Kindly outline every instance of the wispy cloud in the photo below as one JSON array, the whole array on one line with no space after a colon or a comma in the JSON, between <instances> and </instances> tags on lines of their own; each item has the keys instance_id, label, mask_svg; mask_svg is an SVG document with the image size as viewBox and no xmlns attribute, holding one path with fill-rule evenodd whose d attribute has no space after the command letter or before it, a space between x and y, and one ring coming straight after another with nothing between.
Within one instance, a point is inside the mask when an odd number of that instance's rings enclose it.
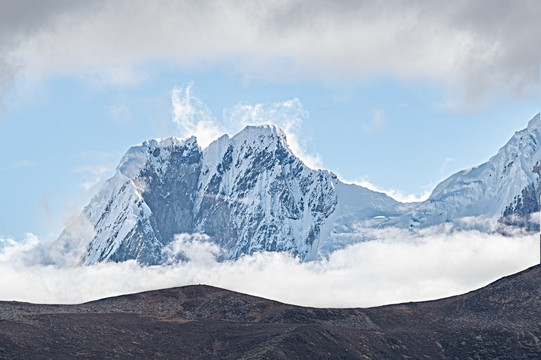
<instances>
[{"instance_id":1,"label":"wispy cloud","mask_svg":"<svg viewBox=\"0 0 541 360\"><path fill-rule=\"evenodd\" d=\"M224 117L225 121L233 126L237 131L248 125L269 124L274 124L279 126L286 133L288 144L295 155L302 159L305 164L313 168L318 168L322 166L322 160L319 154L310 153L306 149L306 142L301 140L299 133L303 121L309 117L309 113L305 110L301 101L297 97L293 99L270 104L253 104L242 103L238 104L230 110L225 108L224 113Z\"/></svg>"},{"instance_id":2,"label":"wispy cloud","mask_svg":"<svg viewBox=\"0 0 541 360\"><path fill-rule=\"evenodd\" d=\"M446 157L440 166L440 175L443 177L448 175L449 167L449 165L453 162L457 160L457 158L455 157Z\"/></svg>"},{"instance_id":3,"label":"wispy cloud","mask_svg":"<svg viewBox=\"0 0 541 360\"><path fill-rule=\"evenodd\" d=\"M374 132L382 130L385 126L386 122L385 117L383 112L379 110L374 110L371 115L370 120L363 123L362 126L365 133L370 134L374 133Z\"/></svg>"},{"instance_id":4,"label":"wispy cloud","mask_svg":"<svg viewBox=\"0 0 541 360\"><path fill-rule=\"evenodd\" d=\"M172 90L173 122L177 125L180 137L196 136L200 145L205 148L214 140L225 133L233 135L248 125L275 124L284 130L291 150L310 167L317 168L321 167L321 156L306 151L306 142L301 140L299 134L302 123L309 115L298 98L269 104L256 104L240 103L229 108L223 109L221 120L215 117L206 103L192 93L193 82L183 87L177 87Z\"/></svg>"},{"instance_id":5,"label":"wispy cloud","mask_svg":"<svg viewBox=\"0 0 541 360\"><path fill-rule=\"evenodd\" d=\"M19 170L31 168L36 167L37 165L34 161L27 159L21 159L5 166L0 167L0 170L6 171L11 170L11 171L15 170Z\"/></svg>"},{"instance_id":6,"label":"wispy cloud","mask_svg":"<svg viewBox=\"0 0 541 360\"><path fill-rule=\"evenodd\" d=\"M74 157L80 165L74 168L72 172L80 176L79 182L79 186L84 192L85 197L90 194L91 194L104 182L106 178L113 175L115 167L123 154L120 152L109 152L87 151L73 155L73 159Z\"/></svg>"},{"instance_id":7,"label":"wispy cloud","mask_svg":"<svg viewBox=\"0 0 541 360\"><path fill-rule=\"evenodd\" d=\"M407 203L414 202L418 202L426 200L430 196L433 186L424 186L425 191L419 194L409 193L396 189L386 189L378 186L366 179L362 179L352 182L356 184L365 187L371 190L384 193L398 201Z\"/></svg>"},{"instance_id":8,"label":"wispy cloud","mask_svg":"<svg viewBox=\"0 0 541 360\"><path fill-rule=\"evenodd\" d=\"M104 181L105 177L111 173L111 167L102 165L95 165L91 166L82 166L75 169L74 172L77 173L84 174L85 180L79 186L86 192L91 192L95 191L97 187Z\"/></svg>"},{"instance_id":9,"label":"wispy cloud","mask_svg":"<svg viewBox=\"0 0 541 360\"><path fill-rule=\"evenodd\" d=\"M38 165L34 162L30 160L26 159L20 159L15 165L15 167L19 169L33 167L34 167Z\"/></svg>"},{"instance_id":10,"label":"wispy cloud","mask_svg":"<svg viewBox=\"0 0 541 360\"><path fill-rule=\"evenodd\" d=\"M172 90L173 121L177 126L180 136L185 137L192 136L196 136L200 145L206 147L225 132L220 126L207 105L197 97L192 94L192 83L182 87L177 87Z\"/></svg>"},{"instance_id":11,"label":"wispy cloud","mask_svg":"<svg viewBox=\"0 0 541 360\"><path fill-rule=\"evenodd\" d=\"M422 186L422 192L418 193L410 193L400 190L401 189L386 188L379 186L370 181L367 177L362 177L358 180L351 182L367 188L371 190L384 193L398 201L406 203L420 202L428 199L436 185L442 180L449 175L448 173L450 164L457 159L453 157L446 157L440 166L440 174L441 180Z\"/></svg>"},{"instance_id":12,"label":"wispy cloud","mask_svg":"<svg viewBox=\"0 0 541 360\"><path fill-rule=\"evenodd\" d=\"M118 103L111 105L108 110L108 113L115 123L123 125L124 124L128 124L131 120L133 116L131 111L130 109L126 104L122 103Z\"/></svg>"}]
</instances>

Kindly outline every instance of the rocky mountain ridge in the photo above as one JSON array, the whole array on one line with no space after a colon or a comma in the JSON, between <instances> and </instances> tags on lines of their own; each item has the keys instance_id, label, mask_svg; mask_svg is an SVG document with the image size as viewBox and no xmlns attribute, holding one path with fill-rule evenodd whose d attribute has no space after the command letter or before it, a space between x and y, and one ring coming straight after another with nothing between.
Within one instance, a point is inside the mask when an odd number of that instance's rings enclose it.
<instances>
[{"instance_id":1,"label":"rocky mountain ridge","mask_svg":"<svg viewBox=\"0 0 541 360\"><path fill-rule=\"evenodd\" d=\"M531 215L539 211L538 199L541 193L539 185L539 166L541 159L541 123L540 114L536 114L529 122L527 128L516 132L508 142L488 161L478 166L458 172L437 185L428 199L415 208L411 214L405 216L409 224L416 227L424 227L449 222L460 223L463 218L462 226L466 227L471 226L489 232L495 230L498 226L495 221L500 225L518 226L526 230L539 231L539 217L530 218ZM474 220L468 225L467 220ZM474 219L479 217L479 222Z\"/></svg>"},{"instance_id":2,"label":"rocky mountain ridge","mask_svg":"<svg viewBox=\"0 0 541 360\"><path fill-rule=\"evenodd\" d=\"M233 137L223 136L204 149L199 148L196 138L182 139L172 138L148 141L129 150L119 164L115 176L108 181L84 210L78 223L86 223L89 232L78 248L86 247L81 261L86 265L104 261L121 261L133 259L145 264L158 264L164 261L163 249L174 241L176 234L204 234L224 250L221 259L235 259L242 255L262 251L288 251L305 260L315 259L345 245L330 240L330 231L336 231L336 224L351 225L349 218L372 217L385 213L399 214L400 203L382 193L374 192L362 187L344 184L332 172L307 168L289 149L284 133L275 125L248 127ZM58 242L64 244L81 241L72 237L78 232L69 227L62 233Z\"/></svg>"},{"instance_id":3,"label":"rocky mountain ridge","mask_svg":"<svg viewBox=\"0 0 541 360\"><path fill-rule=\"evenodd\" d=\"M289 148L284 131L273 125L249 126L234 136L224 135L202 150L194 137L186 139L171 138L150 140L131 148L122 159L113 178L108 180L74 223L62 233L56 245L66 251L78 252L79 262L89 265L97 262L135 260L143 264L160 264L166 261L177 235L203 237L221 248L220 260L237 259L243 255L263 251L281 251L291 253L305 261L321 258L350 244L368 240L361 229L392 227L415 229L449 223L457 229L473 229L490 232L537 231L540 223L535 215L539 210L541 153L539 145L541 138L541 121L538 113L524 130L516 132L509 142L486 163L454 174L439 184L425 202L403 204L384 194L357 185L344 183L332 172L308 168Z\"/></svg>"}]
</instances>

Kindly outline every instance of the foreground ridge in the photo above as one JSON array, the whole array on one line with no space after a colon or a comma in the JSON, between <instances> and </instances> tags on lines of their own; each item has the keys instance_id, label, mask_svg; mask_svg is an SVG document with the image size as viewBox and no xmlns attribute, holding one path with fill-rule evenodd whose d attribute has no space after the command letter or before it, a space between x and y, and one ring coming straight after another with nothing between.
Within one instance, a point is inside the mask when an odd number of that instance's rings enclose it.
<instances>
[{"instance_id":1,"label":"foreground ridge","mask_svg":"<svg viewBox=\"0 0 541 360\"><path fill-rule=\"evenodd\" d=\"M0 302L0 358L53 358L57 359L126 358L202 359L251 358L291 359L306 358L379 359L402 358L460 359L473 358L513 358L536 359L541 357L541 274L541 267L537 265L519 273L501 279L481 289L464 294L439 300L368 308L337 309L300 307L204 285L195 285L114 297L77 305L41 305L13 302Z\"/></svg>"}]
</instances>

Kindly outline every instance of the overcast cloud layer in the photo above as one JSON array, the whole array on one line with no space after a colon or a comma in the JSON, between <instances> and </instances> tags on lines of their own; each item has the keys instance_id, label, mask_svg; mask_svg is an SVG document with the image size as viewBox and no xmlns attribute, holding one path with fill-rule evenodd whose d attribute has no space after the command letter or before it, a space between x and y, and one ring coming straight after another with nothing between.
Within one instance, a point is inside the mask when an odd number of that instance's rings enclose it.
<instances>
[{"instance_id":1,"label":"overcast cloud layer","mask_svg":"<svg viewBox=\"0 0 541 360\"><path fill-rule=\"evenodd\" d=\"M408 79L428 79L447 85L450 94L458 94L457 90L464 90L465 97L458 101L475 102L491 91L507 91L517 95L537 95L541 47L541 6L538 1L460 1L447 2L417 1L277 1L149 1L145 0L77 2L62 0L25 0L0 4L0 81L5 90L17 73L31 80L66 72L96 75L113 84L132 85L142 80L133 67L147 60L165 60L178 66L191 67L216 64L229 66L247 79L263 78L275 81L289 81L293 79L312 79L330 81L390 76Z\"/></svg>"}]
</instances>

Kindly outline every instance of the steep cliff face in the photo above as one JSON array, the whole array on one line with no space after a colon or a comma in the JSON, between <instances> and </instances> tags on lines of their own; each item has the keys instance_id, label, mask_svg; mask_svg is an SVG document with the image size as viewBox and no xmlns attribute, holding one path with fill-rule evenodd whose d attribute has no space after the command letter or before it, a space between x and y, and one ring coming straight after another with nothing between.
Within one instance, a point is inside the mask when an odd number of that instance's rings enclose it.
<instances>
[{"instance_id":1,"label":"steep cliff face","mask_svg":"<svg viewBox=\"0 0 541 360\"><path fill-rule=\"evenodd\" d=\"M194 210L197 221L195 231L209 235L226 253L226 258L237 258L241 255L261 251L287 251L302 257L307 257L314 244L320 237L322 224L336 208L337 198L331 174L325 171L310 169L291 153L287 145L285 136L279 128L272 126L266 127L248 127L232 138L222 137L205 149L197 199Z\"/></svg>"},{"instance_id":2,"label":"steep cliff face","mask_svg":"<svg viewBox=\"0 0 541 360\"><path fill-rule=\"evenodd\" d=\"M418 205L411 213L400 218L399 226L424 227L449 222L457 223L462 219L469 218L474 220L467 225L483 230L492 231L496 225L496 220L500 219L500 226L504 223L519 225L524 225L529 229L538 229L538 220L533 221L528 220L531 214L538 211L539 185L539 162L541 158L541 153L539 145L541 138L541 121L538 113L528 124L526 129L516 132L510 140L487 162L475 167L461 171L451 176L436 186L429 199ZM477 222L472 218L478 218ZM489 219L493 221L484 221Z\"/></svg>"},{"instance_id":3,"label":"steep cliff face","mask_svg":"<svg viewBox=\"0 0 541 360\"><path fill-rule=\"evenodd\" d=\"M246 128L234 137L223 136L202 150L194 137L185 140L174 138L148 141L129 150L121 161L113 178L108 181L85 209L81 215L94 231L81 261L88 264L105 261L121 261L133 259L145 264L160 264L163 260L163 248L174 240L175 234L205 234L223 250L222 259L236 259L242 255L262 251L287 251L305 260L317 258L345 245L344 241L334 242L330 235L336 232L336 224L352 226L359 216L369 217L394 212L399 203L384 195L358 186L342 184L335 175L327 171L309 169L289 150L284 133L277 127L270 125ZM60 237L59 242L74 241L77 232L68 227Z\"/></svg>"},{"instance_id":4,"label":"steep cliff face","mask_svg":"<svg viewBox=\"0 0 541 360\"><path fill-rule=\"evenodd\" d=\"M134 259L143 264L161 264L164 260L164 248L174 240L176 234L204 234L223 250L221 259L236 259L243 255L261 251L282 251L292 253L304 261L323 257L352 243L367 240L359 229L388 227L421 228L451 222L456 228L506 232L515 228L527 231L539 230L538 212L541 192L541 153L539 145L541 138L541 121L538 114L486 163L457 173L439 184L428 199L421 203L402 204L385 195L354 184L345 184L329 171L310 169L290 151L284 133L274 125L247 127L233 137L224 135L202 150L195 138L181 139L174 138L151 140L130 149L122 159L113 178L108 181L84 210L80 218L64 231L57 242L64 249L84 249L80 260L85 264L107 261L122 261ZM83 236L78 230L82 223L87 230Z\"/></svg>"},{"instance_id":5,"label":"steep cliff face","mask_svg":"<svg viewBox=\"0 0 541 360\"><path fill-rule=\"evenodd\" d=\"M540 206L539 202L541 194L541 168L540 163L538 160L531 171L536 175L536 180L532 181L518 194L514 198L512 202L504 210L502 215L498 221L498 231L505 233L509 231L508 227L525 231L540 231L539 214Z\"/></svg>"},{"instance_id":6,"label":"steep cliff face","mask_svg":"<svg viewBox=\"0 0 541 360\"><path fill-rule=\"evenodd\" d=\"M84 210L81 216L87 220L93 228L95 234L88 244L82 259L86 265L102 261L121 261L133 259L146 264L160 263L163 246L171 241L173 234L192 231L194 222L192 211L196 187L200 172L202 155L195 138L184 140L170 138L162 140L153 140L132 148L126 153L117 169L115 176L108 181ZM75 234L68 229L60 237L59 241L72 241L63 238L66 233Z\"/></svg>"}]
</instances>

